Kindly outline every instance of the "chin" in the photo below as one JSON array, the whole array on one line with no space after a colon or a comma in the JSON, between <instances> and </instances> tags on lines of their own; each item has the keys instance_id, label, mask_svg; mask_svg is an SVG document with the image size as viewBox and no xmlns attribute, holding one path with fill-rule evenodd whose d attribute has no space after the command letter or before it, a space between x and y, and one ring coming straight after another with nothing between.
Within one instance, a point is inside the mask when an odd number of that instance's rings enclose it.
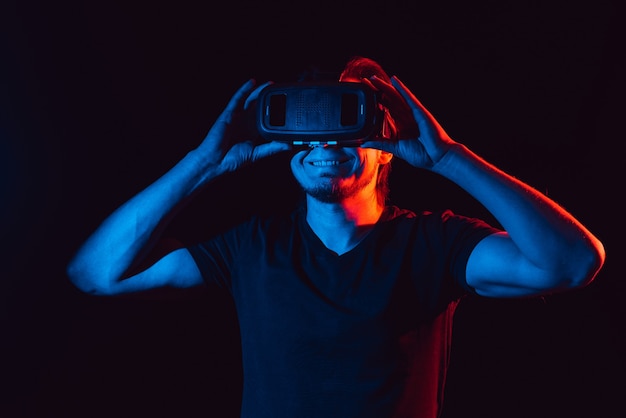
<instances>
[{"instance_id":1,"label":"chin","mask_svg":"<svg viewBox=\"0 0 626 418\"><path fill-rule=\"evenodd\" d=\"M313 187L303 188L306 194L319 201L326 203L338 203L351 195L353 191L349 188L342 187L335 182L329 182L322 185L317 185Z\"/></svg>"}]
</instances>

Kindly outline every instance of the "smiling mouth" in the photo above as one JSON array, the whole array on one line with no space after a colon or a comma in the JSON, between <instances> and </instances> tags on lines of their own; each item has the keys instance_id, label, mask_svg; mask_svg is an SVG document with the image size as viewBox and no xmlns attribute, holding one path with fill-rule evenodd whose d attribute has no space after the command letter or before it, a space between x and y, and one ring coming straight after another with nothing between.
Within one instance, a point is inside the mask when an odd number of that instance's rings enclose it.
<instances>
[{"instance_id":1,"label":"smiling mouth","mask_svg":"<svg viewBox=\"0 0 626 418\"><path fill-rule=\"evenodd\" d=\"M316 167L321 167L336 166L340 165L343 161L333 160L323 160L319 161L314 161L310 163L312 165Z\"/></svg>"}]
</instances>

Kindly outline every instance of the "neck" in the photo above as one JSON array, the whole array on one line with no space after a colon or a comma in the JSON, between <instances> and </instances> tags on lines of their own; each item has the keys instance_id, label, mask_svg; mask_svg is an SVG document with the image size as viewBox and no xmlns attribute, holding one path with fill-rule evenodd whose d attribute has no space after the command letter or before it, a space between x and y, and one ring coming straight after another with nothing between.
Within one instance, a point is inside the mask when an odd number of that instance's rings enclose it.
<instances>
[{"instance_id":1,"label":"neck","mask_svg":"<svg viewBox=\"0 0 626 418\"><path fill-rule=\"evenodd\" d=\"M327 247L338 254L342 254L348 251L358 244L376 224L384 210L384 206L378 202L375 193L367 196L357 196L348 198L336 203L324 203L307 195L307 221L313 231Z\"/></svg>"}]
</instances>

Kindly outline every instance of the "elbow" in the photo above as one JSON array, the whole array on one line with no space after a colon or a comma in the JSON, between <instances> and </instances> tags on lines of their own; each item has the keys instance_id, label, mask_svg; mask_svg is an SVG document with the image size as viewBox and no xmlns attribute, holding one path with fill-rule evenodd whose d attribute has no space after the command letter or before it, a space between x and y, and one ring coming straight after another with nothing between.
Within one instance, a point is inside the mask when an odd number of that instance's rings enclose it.
<instances>
[{"instance_id":1,"label":"elbow","mask_svg":"<svg viewBox=\"0 0 626 418\"><path fill-rule=\"evenodd\" d=\"M575 267L571 277L570 287L576 289L585 287L591 284L596 278L603 266L605 262L606 255L604 247L602 243L595 238L584 251L579 252L576 258Z\"/></svg>"},{"instance_id":2,"label":"elbow","mask_svg":"<svg viewBox=\"0 0 626 418\"><path fill-rule=\"evenodd\" d=\"M106 281L98 278L93 273L82 267L80 265L76 260L72 260L66 267L66 275L70 282L80 291L87 294L99 296L105 296L110 294L110 286L105 285Z\"/></svg>"}]
</instances>

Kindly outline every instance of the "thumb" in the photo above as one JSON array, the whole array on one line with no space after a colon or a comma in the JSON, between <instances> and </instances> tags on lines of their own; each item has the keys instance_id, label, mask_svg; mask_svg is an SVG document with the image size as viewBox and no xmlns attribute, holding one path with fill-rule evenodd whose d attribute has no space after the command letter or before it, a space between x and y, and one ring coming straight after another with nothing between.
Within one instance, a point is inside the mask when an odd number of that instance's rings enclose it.
<instances>
[{"instance_id":1,"label":"thumb","mask_svg":"<svg viewBox=\"0 0 626 418\"><path fill-rule=\"evenodd\" d=\"M262 144L255 146L252 156L252 161L256 161L256 160L276 154L282 152L291 150L293 148L291 144L281 142L273 141L271 142Z\"/></svg>"}]
</instances>

